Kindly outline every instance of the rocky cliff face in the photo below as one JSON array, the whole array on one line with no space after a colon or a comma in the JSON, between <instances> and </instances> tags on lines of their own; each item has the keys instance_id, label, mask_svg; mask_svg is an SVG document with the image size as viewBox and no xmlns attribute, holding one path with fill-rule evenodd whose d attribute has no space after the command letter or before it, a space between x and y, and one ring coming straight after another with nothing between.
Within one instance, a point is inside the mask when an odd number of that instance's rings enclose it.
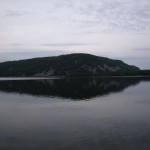
<instances>
[{"instance_id":1,"label":"rocky cliff face","mask_svg":"<svg viewBox=\"0 0 150 150\"><path fill-rule=\"evenodd\" d=\"M67 55L63 55L55 57L36 58L32 59L16 61L0 63L0 76L37 76L41 77L46 76L46 77L53 76L99 76L120 75L135 75L140 69L134 66L131 66L119 60L115 60L103 57L100 57L88 54L71 54Z\"/></svg>"}]
</instances>

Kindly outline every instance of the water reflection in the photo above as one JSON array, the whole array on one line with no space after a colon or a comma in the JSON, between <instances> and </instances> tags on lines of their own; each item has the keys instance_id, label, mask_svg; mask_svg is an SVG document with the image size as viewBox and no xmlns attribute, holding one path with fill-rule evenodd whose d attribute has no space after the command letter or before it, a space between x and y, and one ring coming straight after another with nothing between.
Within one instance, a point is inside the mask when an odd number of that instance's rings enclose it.
<instances>
[{"instance_id":1,"label":"water reflection","mask_svg":"<svg viewBox=\"0 0 150 150\"><path fill-rule=\"evenodd\" d=\"M27 130L21 132L17 132L8 134L4 137L0 137L0 148L4 148L10 150L21 150L19 149L28 150L43 150L41 149L48 150L85 150L149 150L150 146L150 128L149 124L144 124L141 122L136 121L134 122L127 120L124 121L115 119L102 119L102 120L91 126L90 125L84 126L77 125L76 127L71 125L71 127L69 126L57 125L51 129L52 126L45 128L47 129L41 128L35 128L31 127Z\"/></svg>"},{"instance_id":2,"label":"water reflection","mask_svg":"<svg viewBox=\"0 0 150 150\"><path fill-rule=\"evenodd\" d=\"M145 80L147 79L139 78L77 78L75 79L53 79L47 80L49 79L43 80L24 80L0 81L0 91L7 92L11 92L23 94L29 94L37 96L52 96L73 99L75 100L88 99L98 96L102 96L107 95L111 93L119 92L131 86L135 86L136 85L141 81Z\"/></svg>"},{"instance_id":3,"label":"water reflection","mask_svg":"<svg viewBox=\"0 0 150 150\"><path fill-rule=\"evenodd\" d=\"M78 79L45 80L30 80L0 81L0 146L0 150L77 150L150 150L150 103L148 103L150 95L149 88L150 90L150 84L149 79L137 78L97 78L83 79ZM72 99L72 101L62 101L62 97ZM88 101L73 101L74 100L88 99L92 99ZM118 94L109 94L114 92L119 92ZM52 97L48 99L44 96ZM135 88L127 88L133 86ZM60 96L60 100L56 98ZM123 92L120 91L127 89ZM96 95L97 97L92 100Z\"/></svg>"}]
</instances>

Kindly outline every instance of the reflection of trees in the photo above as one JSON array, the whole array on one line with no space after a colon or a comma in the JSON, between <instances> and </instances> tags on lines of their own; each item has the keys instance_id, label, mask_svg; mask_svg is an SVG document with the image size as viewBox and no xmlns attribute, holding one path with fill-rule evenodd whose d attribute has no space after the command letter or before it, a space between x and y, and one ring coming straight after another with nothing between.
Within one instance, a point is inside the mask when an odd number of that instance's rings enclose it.
<instances>
[{"instance_id":1,"label":"reflection of trees","mask_svg":"<svg viewBox=\"0 0 150 150\"><path fill-rule=\"evenodd\" d=\"M54 96L79 100L80 99L89 99L93 97L106 95L110 93L120 92L121 91L130 86L133 86L137 84L144 79L134 78L71 78L73 79L70 78L66 79L62 79L36 80L32 80L2 81L0 83L0 91L8 92L21 93L34 95L49 96Z\"/></svg>"}]
</instances>

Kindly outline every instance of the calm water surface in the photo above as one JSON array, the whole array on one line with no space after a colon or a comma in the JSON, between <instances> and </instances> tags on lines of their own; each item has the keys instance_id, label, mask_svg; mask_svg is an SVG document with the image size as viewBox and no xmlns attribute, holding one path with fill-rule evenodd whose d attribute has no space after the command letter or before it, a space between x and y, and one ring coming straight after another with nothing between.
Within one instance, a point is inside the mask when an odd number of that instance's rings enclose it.
<instances>
[{"instance_id":1,"label":"calm water surface","mask_svg":"<svg viewBox=\"0 0 150 150\"><path fill-rule=\"evenodd\" d=\"M20 79L15 80L11 79L8 80L0 78L0 150L150 150L150 79L142 78L90 78L82 79L84 78L64 79L36 79L32 80Z\"/></svg>"}]
</instances>

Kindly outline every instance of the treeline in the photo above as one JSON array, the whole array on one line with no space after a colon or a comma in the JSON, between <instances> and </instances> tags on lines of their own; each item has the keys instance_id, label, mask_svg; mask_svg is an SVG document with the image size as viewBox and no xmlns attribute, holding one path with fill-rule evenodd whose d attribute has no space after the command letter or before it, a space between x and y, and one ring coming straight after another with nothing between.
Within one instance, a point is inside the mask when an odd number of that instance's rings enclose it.
<instances>
[{"instance_id":1,"label":"treeline","mask_svg":"<svg viewBox=\"0 0 150 150\"><path fill-rule=\"evenodd\" d=\"M139 73L139 75L144 76L150 76L150 70L141 70L137 73Z\"/></svg>"}]
</instances>

